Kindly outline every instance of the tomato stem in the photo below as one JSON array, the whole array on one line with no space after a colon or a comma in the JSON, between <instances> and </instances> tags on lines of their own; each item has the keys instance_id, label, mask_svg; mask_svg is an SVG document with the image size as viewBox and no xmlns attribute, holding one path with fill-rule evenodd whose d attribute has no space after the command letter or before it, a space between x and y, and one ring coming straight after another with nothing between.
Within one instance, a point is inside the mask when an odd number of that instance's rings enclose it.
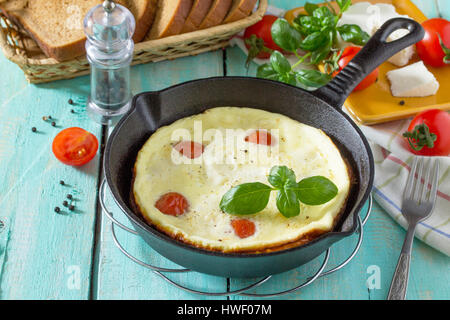
<instances>
[{"instance_id":1,"label":"tomato stem","mask_svg":"<svg viewBox=\"0 0 450 320\"><path fill-rule=\"evenodd\" d=\"M437 138L436 134L430 132L429 127L424 123L414 126L413 131L407 131L402 134L407 140L411 148L416 151L420 151L425 145L430 149L434 147L434 143Z\"/></svg>"}]
</instances>

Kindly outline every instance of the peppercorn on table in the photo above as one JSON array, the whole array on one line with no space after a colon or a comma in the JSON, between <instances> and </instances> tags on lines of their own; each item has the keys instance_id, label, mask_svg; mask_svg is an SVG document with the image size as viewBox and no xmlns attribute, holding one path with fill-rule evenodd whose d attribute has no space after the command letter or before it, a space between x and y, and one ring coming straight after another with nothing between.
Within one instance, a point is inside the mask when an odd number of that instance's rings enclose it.
<instances>
[{"instance_id":1,"label":"peppercorn on table","mask_svg":"<svg viewBox=\"0 0 450 320\"><path fill-rule=\"evenodd\" d=\"M28 84L19 68L0 55L0 73L2 77L0 89L0 175L3 179L0 188L0 299L250 299L241 296L205 297L185 292L170 285L155 274L125 257L114 245L109 220L104 216L98 203L99 189L103 172L102 163L103 147L112 129L92 122L86 114L86 103L89 90L89 77L84 77L38 85ZM405 231L375 202L371 217L366 225L362 247L350 264L337 272L317 280L310 286L282 297L286 299L385 299L397 261ZM134 93L160 89L192 79L216 76L246 75L245 56L237 47L174 60L132 67L131 85ZM449 258L416 239L414 245L408 293L408 299L450 299ZM81 127L94 134L100 142L99 151L93 160L81 167L66 166L57 160L51 150L52 140L62 129L73 126ZM247 284L250 280L221 278L197 273L170 274L171 279L196 289L211 291L232 291ZM257 290L261 293L285 290L304 280L318 268L322 259L318 259L296 270L278 275ZM173 263L158 255L139 238L116 228L118 237L125 248L144 261L165 267L174 267ZM429 17L442 16L450 20L450 3L445 0L430 1L414 0L415 4ZM333 246L329 266L333 266L349 255L357 240L353 235ZM271 0L270 5L286 9L303 5L306 1ZM119 220L127 222L107 191L106 204ZM256 67L252 65L248 74L254 76Z\"/></svg>"}]
</instances>

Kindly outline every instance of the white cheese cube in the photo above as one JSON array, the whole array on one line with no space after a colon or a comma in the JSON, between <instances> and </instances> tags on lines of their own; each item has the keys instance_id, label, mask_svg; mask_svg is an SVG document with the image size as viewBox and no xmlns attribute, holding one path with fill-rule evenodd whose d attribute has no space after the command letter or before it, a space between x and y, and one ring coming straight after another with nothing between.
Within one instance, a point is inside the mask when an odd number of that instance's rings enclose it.
<instances>
[{"instance_id":1,"label":"white cheese cube","mask_svg":"<svg viewBox=\"0 0 450 320\"><path fill-rule=\"evenodd\" d=\"M400 15L395 11L395 7L393 5L380 3L373 5L368 2L360 2L350 6L348 10L344 12L338 23L338 26L345 24L357 24L362 30L366 32L371 36L388 20L397 17L410 18L406 15ZM414 46L411 46L402 50L390 58L388 61L395 65L400 66L406 65L414 53ZM404 30L397 30L391 34L387 40L389 42L400 38L406 35L410 31ZM345 42L339 37L338 42L342 49L353 44Z\"/></svg>"},{"instance_id":2,"label":"white cheese cube","mask_svg":"<svg viewBox=\"0 0 450 320\"><path fill-rule=\"evenodd\" d=\"M422 61L421 61L405 67L389 71L386 75L391 84L391 91L394 97L423 97L433 95L436 93L439 87L439 83L434 76L425 66Z\"/></svg>"}]
</instances>

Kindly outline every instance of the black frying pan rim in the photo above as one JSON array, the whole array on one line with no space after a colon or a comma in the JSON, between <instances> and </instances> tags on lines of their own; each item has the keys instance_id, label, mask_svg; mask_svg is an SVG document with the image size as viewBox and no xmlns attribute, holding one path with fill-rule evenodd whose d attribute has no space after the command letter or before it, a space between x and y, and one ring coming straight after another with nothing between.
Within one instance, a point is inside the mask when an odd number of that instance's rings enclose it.
<instances>
[{"instance_id":1,"label":"black frying pan rim","mask_svg":"<svg viewBox=\"0 0 450 320\"><path fill-rule=\"evenodd\" d=\"M168 87L164 89L157 91L142 92L134 96L131 103L131 108L119 121L108 139L105 149L104 164L104 173L115 202L131 221L141 228L162 240L166 241L177 246L202 254L233 258L258 258L268 256L274 256L284 254L310 246L320 241L330 238L337 237L344 238L354 233L358 227L358 216L370 195L374 179L374 160L367 140L359 128L341 108L335 108L323 100L313 95L309 92L294 86L276 81L252 77L230 76L219 76L192 80ZM111 148L113 142L122 125L123 125L136 109L136 101L140 96L151 93L157 95L170 90L176 89L177 87L197 82L223 80L225 79L230 80L246 80L275 83L276 85L294 88L303 92L311 95L338 111L358 133L368 153L370 173L370 177L368 182L368 186L363 195L353 209L353 225L350 230L337 232L335 231L327 232L302 245L282 250L257 254L253 253L230 253L208 250L190 245L172 238L141 220L122 200L112 182L108 160L110 158ZM349 211L345 210L344 214Z\"/></svg>"}]
</instances>

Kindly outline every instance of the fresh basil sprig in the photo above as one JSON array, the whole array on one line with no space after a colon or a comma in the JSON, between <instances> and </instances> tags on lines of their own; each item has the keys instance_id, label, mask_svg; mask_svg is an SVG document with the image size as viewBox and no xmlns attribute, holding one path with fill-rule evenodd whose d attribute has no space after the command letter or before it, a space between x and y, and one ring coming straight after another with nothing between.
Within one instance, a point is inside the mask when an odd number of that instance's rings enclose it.
<instances>
[{"instance_id":1,"label":"fresh basil sprig","mask_svg":"<svg viewBox=\"0 0 450 320\"><path fill-rule=\"evenodd\" d=\"M331 5L327 2L328 7L309 3L304 6L306 14L301 14L295 18L291 25L286 19L280 18L273 23L271 30L272 38L276 44L286 52L293 53L299 60L292 66L280 51L274 51L271 56L270 63L261 65L257 71L257 77L275 80L298 86L307 90L314 90L328 83L331 79L331 74L340 67L335 62L337 47L338 33L344 41L363 46L369 40L369 35L361 29L358 25L348 24L337 26L338 22L342 15L351 5L351 0L341 0L337 2L339 9L338 14ZM296 67L303 62L315 65L327 61L326 74L316 70L297 70ZM304 55L300 56L299 49Z\"/></svg>"},{"instance_id":2,"label":"fresh basil sprig","mask_svg":"<svg viewBox=\"0 0 450 320\"><path fill-rule=\"evenodd\" d=\"M335 197L338 192L336 185L328 179L322 176L315 176L303 179L297 183L294 171L285 166L273 166L267 179L271 186L258 182L241 184L230 189L222 198L220 204L221 210L227 213L237 215L244 215L253 214L261 211L267 206L270 196L271 191L277 191L276 201L276 205L281 214L287 218L296 216L300 214L300 202L309 205L318 205L326 203Z\"/></svg>"},{"instance_id":3,"label":"fresh basil sprig","mask_svg":"<svg viewBox=\"0 0 450 320\"><path fill-rule=\"evenodd\" d=\"M289 62L283 54L278 51L274 51L270 58L270 62L259 66L257 70L257 77L273 80L275 80L297 86L307 90L313 90L328 83L331 77L327 74L323 73L318 70L311 69L313 70L306 69L298 70L294 70L295 66L291 66Z\"/></svg>"}]
</instances>

